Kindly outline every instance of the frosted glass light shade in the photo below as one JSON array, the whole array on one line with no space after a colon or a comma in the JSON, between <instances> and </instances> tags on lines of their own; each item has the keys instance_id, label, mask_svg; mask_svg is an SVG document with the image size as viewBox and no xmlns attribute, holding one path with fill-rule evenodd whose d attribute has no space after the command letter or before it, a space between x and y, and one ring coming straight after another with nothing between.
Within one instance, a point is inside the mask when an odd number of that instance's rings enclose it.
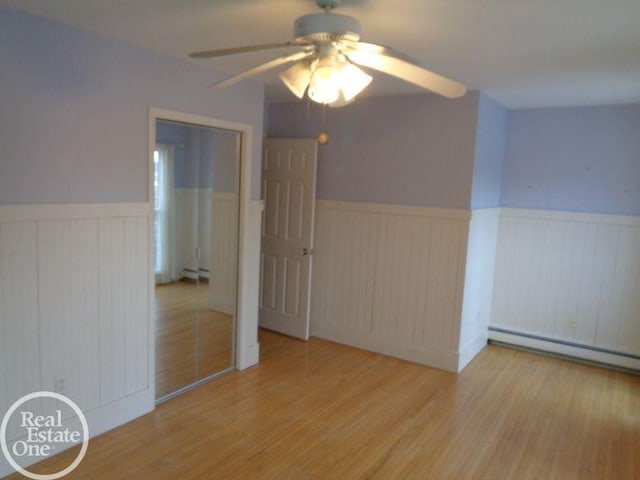
<instances>
[{"instance_id":1,"label":"frosted glass light shade","mask_svg":"<svg viewBox=\"0 0 640 480\"><path fill-rule=\"evenodd\" d=\"M344 97L344 96L345 95L341 94L338 100L328 105L329 107L336 108L345 106L354 102L356 98L354 97L347 101Z\"/></svg>"},{"instance_id":2,"label":"frosted glass light shade","mask_svg":"<svg viewBox=\"0 0 640 480\"><path fill-rule=\"evenodd\" d=\"M341 87L344 97L347 102L351 100L369 85L372 81L372 77L364 72L356 66L350 63L346 63L340 70L340 79Z\"/></svg>"},{"instance_id":3,"label":"frosted glass light shade","mask_svg":"<svg viewBox=\"0 0 640 480\"><path fill-rule=\"evenodd\" d=\"M337 88L333 89L325 88L321 88L321 89L310 86L308 92L309 98L314 101L321 104L326 104L331 105L339 99L340 94L340 90Z\"/></svg>"},{"instance_id":4,"label":"frosted glass light shade","mask_svg":"<svg viewBox=\"0 0 640 480\"><path fill-rule=\"evenodd\" d=\"M326 56L312 63L304 61L295 64L287 70L279 74L282 81L298 98L302 99L306 91L310 99L318 103L335 106L342 106L352 102L357 95L371 83L372 78L355 65L344 61L332 56Z\"/></svg>"},{"instance_id":5,"label":"frosted glass light shade","mask_svg":"<svg viewBox=\"0 0 640 480\"><path fill-rule=\"evenodd\" d=\"M321 58L311 76L309 87L309 97L313 100L319 103L328 104L335 102L340 96L341 83L340 68L334 57Z\"/></svg>"},{"instance_id":6,"label":"frosted glass light shade","mask_svg":"<svg viewBox=\"0 0 640 480\"><path fill-rule=\"evenodd\" d=\"M279 74L280 78L283 82L291 91L295 95L299 98L302 99L310 81L311 75L311 67L308 62L298 62L287 70Z\"/></svg>"}]
</instances>

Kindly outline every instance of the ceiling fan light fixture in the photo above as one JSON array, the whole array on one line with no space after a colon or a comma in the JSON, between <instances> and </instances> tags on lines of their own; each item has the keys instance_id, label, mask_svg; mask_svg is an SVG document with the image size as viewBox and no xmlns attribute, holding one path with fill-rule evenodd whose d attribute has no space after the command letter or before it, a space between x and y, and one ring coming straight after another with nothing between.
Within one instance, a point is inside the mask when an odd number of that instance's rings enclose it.
<instances>
[{"instance_id":1,"label":"ceiling fan light fixture","mask_svg":"<svg viewBox=\"0 0 640 480\"><path fill-rule=\"evenodd\" d=\"M306 61L302 61L294 64L292 67L285 71L280 73L279 76L282 81L294 95L301 99L303 98L306 90L309 85L312 73L310 64Z\"/></svg>"},{"instance_id":2,"label":"ceiling fan light fixture","mask_svg":"<svg viewBox=\"0 0 640 480\"><path fill-rule=\"evenodd\" d=\"M370 84L373 78L356 66L333 55L320 58L315 65L308 81L308 95L310 99L318 103L338 106L337 104L344 105L351 102L356 96ZM297 96L297 92L292 89L284 78L282 79L286 84Z\"/></svg>"},{"instance_id":3,"label":"ceiling fan light fixture","mask_svg":"<svg viewBox=\"0 0 640 480\"><path fill-rule=\"evenodd\" d=\"M465 85L423 68L416 60L389 47L360 41L362 26L357 19L344 15L333 14L332 9L340 4L340 0L315 0L325 12L305 15L294 21L294 41L210 50L190 53L191 58L214 58L244 53L287 48L295 51L268 61L211 85L220 88L224 88L283 65L297 63L279 76L296 97L303 99L306 91L309 98L316 102L337 107L351 102L373 79L359 68L381 72L447 98L457 98L466 94L467 89Z\"/></svg>"},{"instance_id":4,"label":"ceiling fan light fixture","mask_svg":"<svg viewBox=\"0 0 640 480\"><path fill-rule=\"evenodd\" d=\"M308 90L308 94L309 98L315 102L322 104L326 104L330 105L339 100L340 96L340 89L336 87L325 86L320 88L310 85Z\"/></svg>"},{"instance_id":5,"label":"ceiling fan light fixture","mask_svg":"<svg viewBox=\"0 0 640 480\"><path fill-rule=\"evenodd\" d=\"M341 90L341 81L340 66L335 57L331 56L327 56L319 59L310 79L308 94L313 101L324 104L331 104L339 99Z\"/></svg>"},{"instance_id":6,"label":"ceiling fan light fixture","mask_svg":"<svg viewBox=\"0 0 640 480\"><path fill-rule=\"evenodd\" d=\"M353 99L367 87L372 82L372 77L364 72L354 64L347 63L340 69L341 87L344 98L347 102Z\"/></svg>"},{"instance_id":7,"label":"ceiling fan light fixture","mask_svg":"<svg viewBox=\"0 0 640 480\"><path fill-rule=\"evenodd\" d=\"M344 94L341 94L338 100L328 105L328 106L333 108L342 107L350 104L354 102L355 101L355 97L349 100L345 100Z\"/></svg>"}]
</instances>

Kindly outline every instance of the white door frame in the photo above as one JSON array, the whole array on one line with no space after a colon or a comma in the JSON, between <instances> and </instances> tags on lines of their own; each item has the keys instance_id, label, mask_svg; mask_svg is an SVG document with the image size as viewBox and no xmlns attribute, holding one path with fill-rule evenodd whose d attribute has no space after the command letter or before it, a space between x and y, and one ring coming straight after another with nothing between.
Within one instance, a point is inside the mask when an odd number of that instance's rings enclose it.
<instances>
[{"instance_id":1,"label":"white door frame","mask_svg":"<svg viewBox=\"0 0 640 480\"><path fill-rule=\"evenodd\" d=\"M148 190L147 195L150 219L154 219L154 187L153 183L154 173L154 164L153 160L156 143L156 122L161 119L236 131L241 133L239 199L238 264L237 287L237 302L235 332L235 355L233 367L243 369L255 363L257 359L250 358L257 347L247 340L253 337L244 332L254 326L257 334L257 304L243 287L252 274L250 262L252 246L260 243L260 239L249 238L251 230L250 221L250 208L253 129L252 125L153 107L149 110L148 181ZM149 364L151 368L150 381L155 392L155 323L152 309L155 284L154 251L155 242L153 220L149 222L150 253L149 260L149 290L150 354Z\"/></svg>"}]
</instances>

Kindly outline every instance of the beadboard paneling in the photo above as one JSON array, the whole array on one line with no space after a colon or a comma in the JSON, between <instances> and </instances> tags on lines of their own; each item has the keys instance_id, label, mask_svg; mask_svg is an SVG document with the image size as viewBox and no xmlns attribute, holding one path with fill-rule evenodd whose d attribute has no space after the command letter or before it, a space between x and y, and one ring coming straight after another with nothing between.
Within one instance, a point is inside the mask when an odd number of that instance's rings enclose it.
<instances>
[{"instance_id":1,"label":"beadboard paneling","mask_svg":"<svg viewBox=\"0 0 640 480\"><path fill-rule=\"evenodd\" d=\"M640 219L631 217L515 209L502 209L500 217L492 316L491 325L511 331L527 333L640 356Z\"/></svg>"},{"instance_id":2,"label":"beadboard paneling","mask_svg":"<svg viewBox=\"0 0 640 480\"><path fill-rule=\"evenodd\" d=\"M0 411L3 415L13 402L24 395L41 389L39 338L39 313L38 309L36 224L32 222L1 222L0 227Z\"/></svg>"},{"instance_id":3,"label":"beadboard paneling","mask_svg":"<svg viewBox=\"0 0 640 480\"><path fill-rule=\"evenodd\" d=\"M237 195L230 193L217 193L205 188L179 188L174 190L175 231L176 237L176 249L175 270L181 276L196 279L198 276L208 278L213 260L212 237L216 220L212 210L216 201L234 196L236 203L236 219L235 226L237 231ZM196 258L196 248L199 249L200 258Z\"/></svg>"},{"instance_id":4,"label":"beadboard paneling","mask_svg":"<svg viewBox=\"0 0 640 480\"><path fill-rule=\"evenodd\" d=\"M147 219L139 217L101 219L99 223L99 300L98 307L100 351L100 395L101 403L106 403L129 395L147 387L150 367L147 360L148 331L147 324L140 319L148 318L148 301L149 295L147 278L148 272L148 236Z\"/></svg>"},{"instance_id":5,"label":"beadboard paneling","mask_svg":"<svg viewBox=\"0 0 640 480\"><path fill-rule=\"evenodd\" d=\"M464 295L462 317L460 328L460 356L458 369L461 370L487 344L488 334L488 326L490 321L495 270L495 261L500 208L472 209L470 225L466 265Z\"/></svg>"},{"instance_id":6,"label":"beadboard paneling","mask_svg":"<svg viewBox=\"0 0 640 480\"><path fill-rule=\"evenodd\" d=\"M99 388L100 371L99 352L98 300L99 296L98 273L98 219L81 219L37 222L38 266L37 283L39 294L39 308L43 387L47 390L56 391L55 378L64 379L64 394L69 396L84 410L90 410L100 405Z\"/></svg>"},{"instance_id":7,"label":"beadboard paneling","mask_svg":"<svg viewBox=\"0 0 640 480\"><path fill-rule=\"evenodd\" d=\"M317 207L311 314L311 326L313 335L453 371L457 370L459 332L469 216L469 211L347 202L317 201Z\"/></svg>"},{"instance_id":8,"label":"beadboard paneling","mask_svg":"<svg viewBox=\"0 0 640 480\"><path fill-rule=\"evenodd\" d=\"M199 263L196 257L196 249L199 245L200 236L198 228L200 216L199 214L201 201L198 189L186 188L182 189L175 189L174 194L175 227L176 251L176 263L175 270L180 278L182 276L197 278L197 272L199 268ZM209 252L201 252L207 257ZM208 249L208 244L204 247L200 247Z\"/></svg>"},{"instance_id":9,"label":"beadboard paneling","mask_svg":"<svg viewBox=\"0 0 640 480\"><path fill-rule=\"evenodd\" d=\"M236 300L238 253L238 195L231 193L210 193L211 203L211 243L208 248L211 256L209 288L209 308L231 314L235 314Z\"/></svg>"},{"instance_id":10,"label":"beadboard paneling","mask_svg":"<svg viewBox=\"0 0 640 480\"><path fill-rule=\"evenodd\" d=\"M24 394L40 390L57 390L73 399L87 415L92 436L153 409L153 389L150 383L150 273L150 208L148 204L0 206L0 370L0 408L4 409ZM116 409L118 414L106 415Z\"/></svg>"}]
</instances>

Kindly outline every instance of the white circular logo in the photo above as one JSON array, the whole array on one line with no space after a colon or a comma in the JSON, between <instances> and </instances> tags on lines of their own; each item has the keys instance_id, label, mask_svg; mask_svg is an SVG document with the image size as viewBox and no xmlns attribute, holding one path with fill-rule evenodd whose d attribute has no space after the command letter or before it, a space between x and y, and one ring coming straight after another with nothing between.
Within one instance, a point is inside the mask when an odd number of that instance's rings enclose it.
<instances>
[{"instance_id":1,"label":"white circular logo","mask_svg":"<svg viewBox=\"0 0 640 480\"><path fill-rule=\"evenodd\" d=\"M3 454L11 466L18 472L31 479L38 480L54 480L62 477L73 471L81 462L88 448L89 432L87 421L81 409L71 400L67 397L58 393L46 391L40 391L23 396L12 405L5 414L0 425L0 441ZM81 424L81 430L76 430L64 425L65 420L60 409L55 410L52 414L46 415L41 412L35 413L27 408L19 411L19 421L15 427L25 432L10 444L7 440L7 431L9 422L14 412L31 400L49 398L63 402L74 412ZM61 471L49 474L39 474L28 471L16 461L16 458L42 459L59 452L55 451L59 445L73 446L81 441L82 445L80 451L72 463Z\"/></svg>"}]
</instances>

